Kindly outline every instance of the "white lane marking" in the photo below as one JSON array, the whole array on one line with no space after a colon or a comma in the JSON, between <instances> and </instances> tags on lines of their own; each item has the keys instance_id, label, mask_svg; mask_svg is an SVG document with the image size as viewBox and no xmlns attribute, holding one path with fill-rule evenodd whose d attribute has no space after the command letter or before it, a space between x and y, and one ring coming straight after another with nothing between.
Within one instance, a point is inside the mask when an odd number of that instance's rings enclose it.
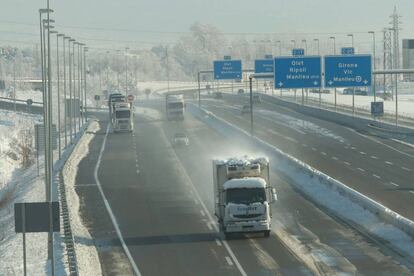
<instances>
[{"instance_id":1,"label":"white lane marking","mask_svg":"<svg viewBox=\"0 0 414 276\"><path fill-rule=\"evenodd\" d=\"M218 246L222 246L222 244L220 240L216 238L215 240L217 245Z\"/></svg>"},{"instance_id":2,"label":"white lane marking","mask_svg":"<svg viewBox=\"0 0 414 276\"><path fill-rule=\"evenodd\" d=\"M394 186L399 187L399 185L393 182L390 182L390 184Z\"/></svg>"},{"instance_id":3,"label":"white lane marking","mask_svg":"<svg viewBox=\"0 0 414 276\"><path fill-rule=\"evenodd\" d=\"M212 225L217 233L220 233L218 226L202 200L201 197L198 192L186 171L180 161L177 155L173 149L172 151L175 159L177 164L178 164L179 170L181 170L182 174L187 180L186 182L190 183L191 187L194 191L196 197L200 203L206 214L210 222L210 225ZM222 240L222 242L237 268L242 276L247 276L246 272L243 268L226 240ZM196 203L198 203L196 199ZM167 139L166 136L165 139Z\"/></svg>"},{"instance_id":4,"label":"white lane marking","mask_svg":"<svg viewBox=\"0 0 414 276\"><path fill-rule=\"evenodd\" d=\"M414 194L414 191L408 191L413 194Z\"/></svg>"},{"instance_id":5,"label":"white lane marking","mask_svg":"<svg viewBox=\"0 0 414 276\"><path fill-rule=\"evenodd\" d=\"M371 175L376 178L381 179L381 177L375 174Z\"/></svg>"},{"instance_id":6,"label":"white lane marking","mask_svg":"<svg viewBox=\"0 0 414 276\"><path fill-rule=\"evenodd\" d=\"M208 228L209 228L210 231L213 231L213 227L212 227L211 223L208 222L206 223Z\"/></svg>"},{"instance_id":7,"label":"white lane marking","mask_svg":"<svg viewBox=\"0 0 414 276\"><path fill-rule=\"evenodd\" d=\"M233 266L233 263L230 257L226 256L225 258L228 264L228 265Z\"/></svg>"},{"instance_id":8,"label":"white lane marking","mask_svg":"<svg viewBox=\"0 0 414 276\"><path fill-rule=\"evenodd\" d=\"M302 144L303 147L307 147L307 144Z\"/></svg>"},{"instance_id":9,"label":"white lane marking","mask_svg":"<svg viewBox=\"0 0 414 276\"><path fill-rule=\"evenodd\" d=\"M138 162L137 164L136 162L136 167L139 168Z\"/></svg>"},{"instance_id":10,"label":"white lane marking","mask_svg":"<svg viewBox=\"0 0 414 276\"><path fill-rule=\"evenodd\" d=\"M327 154L325 152L321 152L322 155L326 156Z\"/></svg>"},{"instance_id":11,"label":"white lane marking","mask_svg":"<svg viewBox=\"0 0 414 276\"><path fill-rule=\"evenodd\" d=\"M75 187L83 187L94 186L98 185L95 183L91 183L89 184L75 184Z\"/></svg>"},{"instance_id":12,"label":"white lane marking","mask_svg":"<svg viewBox=\"0 0 414 276\"><path fill-rule=\"evenodd\" d=\"M111 219L113 225L115 229L119 240L126 254L134 272L136 276L142 276L123 238L122 234L115 216L104 193L99 180L98 176L98 172L101 162L104 150L105 150L106 143L110 127L108 125L98 158L94 171L94 177L105 206L108 213Z\"/></svg>"},{"instance_id":13,"label":"white lane marking","mask_svg":"<svg viewBox=\"0 0 414 276\"><path fill-rule=\"evenodd\" d=\"M393 163L389 161L385 161L385 163L389 165L393 165Z\"/></svg>"},{"instance_id":14,"label":"white lane marking","mask_svg":"<svg viewBox=\"0 0 414 276\"><path fill-rule=\"evenodd\" d=\"M351 149L353 150L357 150L355 149L357 148L352 146Z\"/></svg>"},{"instance_id":15,"label":"white lane marking","mask_svg":"<svg viewBox=\"0 0 414 276\"><path fill-rule=\"evenodd\" d=\"M317 151L317 149L313 147L312 148L313 151Z\"/></svg>"},{"instance_id":16,"label":"white lane marking","mask_svg":"<svg viewBox=\"0 0 414 276\"><path fill-rule=\"evenodd\" d=\"M412 158L414 158L414 155L409 154L399 150L391 146L381 142L373 138L369 137L354 130L350 129L348 130L350 130L356 134L361 136L365 138L375 142L391 149L397 152Z\"/></svg>"},{"instance_id":17,"label":"white lane marking","mask_svg":"<svg viewBox=\"0 0 414 276\"><path fill-rule=\"evenodd\" d=\"M201 215L204 217L205 216L205 212L202 210L200 210Z\"/></svg>"},{"instance_id":18,"label":"white lane marking","mask_svg":"<svg viewBox=\"0 0 414 276\"><path fill-rule=\"evenodd\" d=\"M337 160L339 159L335 156L333 156L332 158L333 160Z\"/></svg>"},{"instance_id":19,"label":"white lane marking","mask_svg":"<svg viewBox=\"0 0 414 276\"><path fill-rule=\"evenodd\" d=\"M398 143L400 143L409 147L410 147L414 148L414 144L408 143L407 142L392 138L390 139Z\"/></svg>"},{"instance_id":20,"label":"white lane marking","mask_svg":"<svg viewBox=\"0 0 414 276\"><path fill-rule=\"evenodd\" d=\"M379 158L375 156L371 156L372 159L377 159Z\"/></svg>"},{"instance_id":21,"label":"white lane marking","mask_svg":"<svg viewBox=\"0 0 414 276\"><path fill-rule=\"evenodd\" d=\"M361 151L360 154L365 155L366 155L366 153Z\"/></svg>"},{"instance_id":22,"label":"white lane marking","mask_svg":"<svg viewBox=\"0 0 414 276\"><path fill-rule=\"evenodd\" d=\"M137 169L136 172L138 175L140 172L140 170Z\"/></svg>"},{"instance_id":23,"label":"white lane marking","mask_svg":"<svg viewBox=\"0 0 414 276\"><path fill-rule=\"evenodd\" d=\"M344 161L344 165L345 164L349 166L352 164L346 161Z\"/></svg>"},{"instance_id":24,"label":"white lane marking","mask_svg":"<svg viewBox=\"0 0 414 276\"><path fill-rule=\"evenodd\" d=\"M401 167L402 169L407 171L411 171L411 169L405 167Z\"/></svg>"},{"instance_id":25,"label":"white lane marking","mask_svg":"<svg viewBox=\"0 0 414 276\"><path fill-rule=\"evenodd\" d=\"M284 136L285 139L291 141L295 143L299 143L298 142L297 140L293 138L288 136Z\"/></svg>"},{"instance_id":26,"label":"white lane marking","mask_svg":"<svg viewBox=\"0 0 414 276\"><path fill-rule=\"evenodd\" d=\"M361 168L357 168L359 171L364 172L365 172L365 170Z\"/></svg>"}]
</instances>

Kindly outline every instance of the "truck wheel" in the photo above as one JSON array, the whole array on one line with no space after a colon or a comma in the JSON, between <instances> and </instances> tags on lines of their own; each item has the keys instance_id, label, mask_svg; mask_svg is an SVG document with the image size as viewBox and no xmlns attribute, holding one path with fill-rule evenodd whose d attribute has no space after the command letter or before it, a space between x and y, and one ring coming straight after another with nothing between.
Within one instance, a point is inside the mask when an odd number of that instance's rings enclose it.
<instances>
[{"instance_id":1,"label":"truck wheel","mask_svg":"<svg viewBox=\"0 0 414 276\"><path fill-rule=\"evenodd\" d=\"M266 238L270 236L270 230L266 230L268 231L264 231L264 237L266 237Z\"/></svg>"}]
</instances>

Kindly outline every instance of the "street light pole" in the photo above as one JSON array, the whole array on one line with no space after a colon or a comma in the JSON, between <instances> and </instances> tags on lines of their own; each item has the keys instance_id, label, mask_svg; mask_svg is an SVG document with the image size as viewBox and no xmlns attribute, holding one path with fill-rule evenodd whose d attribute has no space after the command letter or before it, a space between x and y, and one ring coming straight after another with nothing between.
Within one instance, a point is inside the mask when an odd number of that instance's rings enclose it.
<instances>
[{"instance_id":1,"label":"street light pole","mask_svg":"<svg viewBox=\"0 0 414 276\"><path fill-rule=\"evenodd\" d=\"M315 38L314 41L316 42L317 46L317 55L320 56L320 42L318 38ZM319 87L319 107L321 107L321 87Z\"/></svg>"},{"instance_id":2,"label":"street light pole","mask_svg":"<svg viewBox=\"0 0 414 276\"><path fill-rule=\"evenodd\" d=\"M354 117L355 113L355 88L352 88L352 114ZM351 45L353 49L354 47L354 36L353 34L349 34L346 36L351 37Z\"/></svg>"},{"instance_id":3,"label":"street light pole","mask_svg":"<svg viewBox=\"0 0 414 276\"><path fill-rule=\"evenodd\" d=\"M61 34L57 34L56 38L57 46L57 54L56 52L57 58L57 98L58 118L57 128L58 136L58 146L59 160L61 157L61 115L60 106L61 102L60 91L60 77L59 58L59 37L63 37L65 35Z\"/></svg>"},{"instance_id":4,"label":"street light pole","mask_svg":"<svg viewBox=\"0 0 414 276\"><path fill-rule=\"evenodd\" d=\"M337 110L337 90L335 86L334 91L334 107L336 113ZM333 42L333 54L336 55L336 38L333 36L330 37L330 38Z\"/></svg>"},{"instance_id":5,"label":"street light pole","mask_svg":"<svg viewBox=\"0 0 414 276\"><path fill-rule=\"evenodd\" d=\"M64 85L64 133L65 139L64 137L65 143L65 149L67 146L67 117L68 113L67 106L67 99L66 80L66 50L65 41L71 37L65 36L63 38L63 67Z\"/></svg>"},{"instance_id":6,"label":"street light pole","mask_svg":"<svg viewBox=\"0 0 414 276\"><path fill-rule=\"evenodd\" d=\"M281 41L279 40L277 41L276 41L279 45L279 56L283 55L280 53L282 52L281 45Z\"/></svg>"},{"instance_id":7,"label":"street light pole","mask_svg":"<svg viewBox=\"0 0 414 276\"><path fill-rule=\"evenodd\" d=\"M125 77L126 81L125 82L125 95L127 98L128 92L128 52L129 48L127 46L125 49L125 72L126 70Z\"/></svg>"},{"instance_id":8,"label":"street light pole","mask_svg":"<svg viewBox=\"0 0 414 276\"><path fill-rule=\"evenodd\" d=\"M373 40L373 69L375 72L376 68L376 47L375 32L373 31L369 31L368 33L372 34ZM374 102L376 102L376 76L374 73L373 78L373 82L372 86L374 97Z\"/></svg>"},{"instance_id":9,"label":"street light pole","mask_svg":"<svg viewBox=\"0 0 414 276\"><path fill-rule=\"evenodd\" d=\"M85 117L84 115L85 121L86 124L88 118L87 115L87 101L86 92L87 94L86 78L87 74L86 73L86 52L88 52L88 47L84 47L83 56L83 69L84 79L83 77L84 83L83 87L84 91L84 111Z\"/></svg>"}]
</instances>

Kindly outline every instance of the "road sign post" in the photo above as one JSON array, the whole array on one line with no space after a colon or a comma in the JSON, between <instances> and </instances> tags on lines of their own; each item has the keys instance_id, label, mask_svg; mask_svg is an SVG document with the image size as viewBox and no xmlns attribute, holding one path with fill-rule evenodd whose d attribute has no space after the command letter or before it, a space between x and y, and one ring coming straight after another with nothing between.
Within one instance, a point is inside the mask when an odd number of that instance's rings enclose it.
<instances>
[{"instance_id":1,"label":"road sign post","mask_svg":"<svg viewBox=\"0 0 414 276\"><path fill-rule=\"evenodd\" d=\"M49 202L20 203L14 203L15 233L22 233L23 239L23 259L24 275L27 275L26 262L26 233L36 233L43 232L51 234L51 233L60 231L60 219L59 202ZM52 263L55 260L52 259Z\"/></svg>"}]
</instances>

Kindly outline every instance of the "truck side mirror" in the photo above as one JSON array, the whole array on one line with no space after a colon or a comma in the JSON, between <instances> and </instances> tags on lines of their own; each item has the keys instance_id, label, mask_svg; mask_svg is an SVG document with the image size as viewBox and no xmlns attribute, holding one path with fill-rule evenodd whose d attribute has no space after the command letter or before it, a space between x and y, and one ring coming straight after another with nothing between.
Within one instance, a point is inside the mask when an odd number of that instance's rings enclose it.
<instances>
[{"instance_id":1,"label":"truck side mirror","mask_svg":"<svg viewBox=\"0 0 414 276\"><path fill-rule=\"evenodd\" d=\"M276 189L274 188L271 189L272 196L272 200L273 202L277 201L277 196Z\"/></svg>"}]
</instances>

